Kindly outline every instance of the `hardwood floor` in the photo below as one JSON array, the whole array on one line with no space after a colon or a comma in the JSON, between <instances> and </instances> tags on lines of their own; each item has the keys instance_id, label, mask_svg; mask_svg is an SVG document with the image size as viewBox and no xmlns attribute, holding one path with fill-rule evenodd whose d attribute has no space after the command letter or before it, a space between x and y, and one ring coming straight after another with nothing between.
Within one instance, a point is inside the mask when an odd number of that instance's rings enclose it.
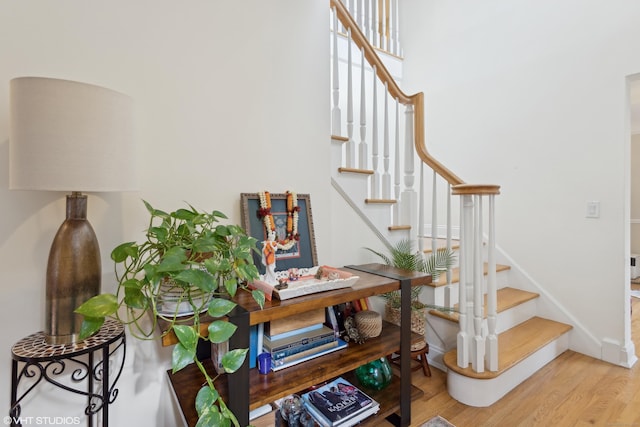
<instances>
[{"instance_id":1,"label":"hardwood floor","mask_svg":"<svg viewBox=\"0 0 640 427\"><path fill-rule=\"evenodd\" d=\"M415 371L412 377L414 385L424 390L424 396L412 404L412 426L419 426L433 416L440 415L458 427L508 427L531 426L559 427L570 426L640 427L640 362L630 369L612 365L571 351L567 351L547 365L492 406L485 408L470 407L453 400L446 391L446 374L432 367L432 377L424 377L421 371ZM636 350L640 352L640 299L632 298L632 335ZM631 288L640 289L638 284Z\"/></svg>"}]
</instances>

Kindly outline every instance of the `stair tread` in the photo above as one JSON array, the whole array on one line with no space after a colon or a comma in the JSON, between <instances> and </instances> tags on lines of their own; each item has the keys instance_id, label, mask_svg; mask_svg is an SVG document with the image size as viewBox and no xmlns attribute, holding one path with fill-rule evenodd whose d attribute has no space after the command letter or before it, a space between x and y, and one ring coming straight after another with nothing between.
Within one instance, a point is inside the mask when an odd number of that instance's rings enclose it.
<instances>
[{"instance_id":1,"label":"stair tread","mask_svg":"<svg viewBox=\"0 0 640 427\"><path fill-rule=\"evenodd\" d=\"M378 199L369 198L365 199L365 204L396 204L398 200L394 199Z\"/></svg>"},{"instance_id":2,"label":"stair tread","mask_svg":"<svg viewBox=\"0 0 640 427\"><path fill-rule=\"evenodd\" d=\"M480 379L489 379L497 377L555 339L570 331L573 327L567 324L539 317L534 317L498 335L498 371L494 372L487 371L480 373L474 372L471 367L461 368L457 366L457 350L452 350L444 355L443 360L447 368L464 376Z\"/></svg>"},{"instance_id":3,"label":"stair tread","mask_svg":"<svg viewBox=\"0 0 640 427\"><path fill-rule=\"evenodd\" d=\"M425 247L422 251L426 254L429 254L433 252L432 243L430 237L426 238L424 243ZM436 250L442 249L446 248L447 240L443 238L436 238ZM452 239L451 244L451 250L458 250L460 247L459 240L455 239Z\"/></svg>"},{"instance_id":4,"label":"stair tread","mask_svg":"<svg viewBox=\"0 0 640 427\"><path fill-rule=\"evenodd\" d=\"M446 278L446 274L441 274L438 281L432 283L428 285L434 287L447 286ZM451 270L452 276L451 283L458 283L460 279L459 276L459 267L453 267ZM496 272L506 271L511 269L511 267L507 265L497 264L496 267ZM486 276L488 272L488 264L484 262L483 269L483 274Z\"/></svg>"},{"instance_id":5,"label":"stair tread","mask_svg":"<svg viewBox=\"0 0 640 427\"><path fill-rule=\"evenodd\" d=\"M345 167L341 167L337 170L341 173L349 173L365 175L373 175L374 171L373 170L365 169L353 168Z\"/></svg>"},{"instance_id":6,"label":"stair tread","mask_svg":"<svg viewBox=\"0 0 640 427\"><path fill-rule=\"evenodd\" d=\"M408 230L412 229L410 225L392 225L394 226L389 226L388 229L390 231L395 231Z\"/></svg>"},{"instance_id":7,"label":"stair tread","mask_svg":"<svg viewBox=\"0 0 640 427\"><path fill-rule=\"evenodd\" d=\"M509 287L505 287L497 290L497 312L499 313L539 297L538 293L531 292ZM459 313L455 312L447 313L433 309L429 313L438 317L455 322L459 322ZM485 293L484 298L483 313L487 313L487 296ZM453 306L457 309L458 303Z\"/></svg>"}]
</instances>

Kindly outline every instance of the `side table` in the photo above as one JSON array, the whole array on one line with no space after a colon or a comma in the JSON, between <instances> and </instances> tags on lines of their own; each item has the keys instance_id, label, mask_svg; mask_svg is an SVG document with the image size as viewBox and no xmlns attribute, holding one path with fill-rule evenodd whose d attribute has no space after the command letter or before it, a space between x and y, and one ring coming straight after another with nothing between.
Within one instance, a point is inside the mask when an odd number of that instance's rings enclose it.
<instances>
[{"instance_id":1,"label":"side table","mask_svg":"<svg viewBox=\"0 0 640 427\"><path fill-rule=\"evenodd\" d=\"M114 402L119 392L115 386L122 372L126 353L126 341L123 325L115 320L107 319L101 329L94 335L78 343L63 345L50 345L45 342L44 332L40 332L27 336L12 346L11 406L9 414L12 426L22 426L22 421L31 418L21 416L21 402L43 379L61 389L87 397L87 405L84 411L88 419L88 426L93 427L93 418L102 410L102 426L108 427L109 421L108 405ZM111 367L110 362L114 353L122 348L122 356L119 366ZM61 377L68 368L72 370L69 381L63 381ZM18 395L18 388L22 380L28 381L22 394ZM86 390L80 387L85 381L87 383Z\"/></svg>"}]
</instances>

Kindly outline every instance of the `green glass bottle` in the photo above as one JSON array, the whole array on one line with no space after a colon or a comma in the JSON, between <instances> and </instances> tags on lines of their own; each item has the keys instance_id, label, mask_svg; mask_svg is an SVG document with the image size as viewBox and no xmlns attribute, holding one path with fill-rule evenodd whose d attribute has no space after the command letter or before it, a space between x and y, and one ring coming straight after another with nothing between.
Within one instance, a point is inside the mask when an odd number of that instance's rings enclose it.
<instances>
[{"instance_id":1,"label":"green glass bottle","mask_svg":"<svg viewBox=\"0 0 640 427\"><path fill-rule=\"evenodd\" d=\"M356 368L355 373L356 376L359 381L364 387L376 390L382 390L390 384L392 377L392 372L391 367L386 357L382 357L382 358L375 360Z\"/></svg>"}]
</instances>

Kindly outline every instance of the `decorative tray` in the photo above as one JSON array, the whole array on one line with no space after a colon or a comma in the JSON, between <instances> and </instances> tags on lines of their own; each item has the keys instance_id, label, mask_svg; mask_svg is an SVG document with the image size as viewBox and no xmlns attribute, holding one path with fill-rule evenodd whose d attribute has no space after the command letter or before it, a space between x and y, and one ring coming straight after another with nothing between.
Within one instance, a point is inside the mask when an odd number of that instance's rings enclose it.
<instances>
[{"instance_id":1,"label":"decorative tray","mask_svg":"<svg viewBox=\"0 0 640 427\"><path fill-rule=\"evenodd\" d=\"M351 287L360 277L330 266L316 266L309 268L288 269L290 270L276 272L276 277L280 283L279 285L272 285L260 280L252 283L253 287L262 290L269 300L272 295L280 300L284 300L310 294L343 288Z\"/></svg>"}]
</instances>

